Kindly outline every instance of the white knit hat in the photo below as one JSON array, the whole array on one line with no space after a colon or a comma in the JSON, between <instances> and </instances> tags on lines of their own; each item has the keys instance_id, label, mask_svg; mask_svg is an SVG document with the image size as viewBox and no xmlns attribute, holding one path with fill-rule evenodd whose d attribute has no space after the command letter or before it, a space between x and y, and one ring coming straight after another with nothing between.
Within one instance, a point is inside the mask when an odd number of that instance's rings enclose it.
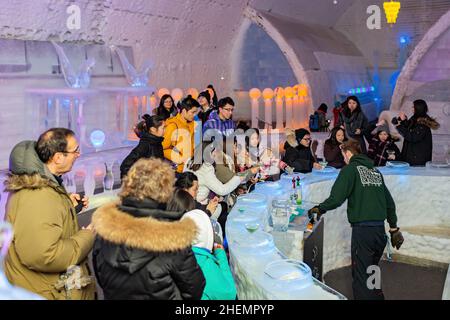
<instances>
[{"instance_id":1,"label":"white knit hat","mask_svg":"<svg viewBox=\"0 0 450 320\"><path fill-rule=\"evenodd\" d=\"M214 238L214 233L211 221L209 217L205 212L201 210L196 209L183 214L182 220L186 218L190 218L195 222L197 229L197 235L196 239L192 243L193 246L198 247L205 248L209 250L213 250Z\"/></svg>"}]
</instances>

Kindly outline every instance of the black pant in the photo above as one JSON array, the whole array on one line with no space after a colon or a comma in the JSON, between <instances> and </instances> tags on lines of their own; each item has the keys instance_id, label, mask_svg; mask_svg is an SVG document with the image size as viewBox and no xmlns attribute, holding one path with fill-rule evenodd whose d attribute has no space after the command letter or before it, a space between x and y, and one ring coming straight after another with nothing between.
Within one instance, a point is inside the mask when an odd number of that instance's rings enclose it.
<instances>
[{"instance_id":1,"label":"black pant","mask_svg":"<svg viewBox=\"0 0 450 320\"><path fill-rule=\"evenodd\" d=\"M369 269L370 266L378 266L380 260L387 242L387 238L384 226L353 226L351 244L352 274L353 280L352 284L354 299L357 300L384 300L384 296L381 287L381 273L380 275L379 284L380 284L379 288L371 288L366 281L371 277L369 281L373 285L373 279L374 271Z\"/></svg>"},{"instance_id":2,"label":"black pant","mask_svg":"<svg viewBox=\"0 0 450 320\"><path fill-rule=\"evenodd\" d=\"M217 220L220 225L222 229L223 235L224 238L225 236L225 227L229 212L228 211L228 206L226 202L219 202L219 204L217 205L221 206L221 213Z\"/></svg>"}]
</instances>

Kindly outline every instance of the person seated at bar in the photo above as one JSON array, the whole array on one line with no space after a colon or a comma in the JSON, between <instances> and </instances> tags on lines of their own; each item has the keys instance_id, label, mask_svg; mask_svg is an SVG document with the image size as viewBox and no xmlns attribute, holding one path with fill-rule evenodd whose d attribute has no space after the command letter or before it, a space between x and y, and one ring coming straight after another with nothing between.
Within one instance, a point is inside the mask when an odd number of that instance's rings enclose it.
<instances>
[{"instance_id":1,"label":"person seated at bar","mask_svg":"<svg viewBox=\"0 0 450 320\"><path fill-rule=\"evenodd\" d=\"M224 184L217 177L215 173L215 164L223 161L221 146L218 142L210 142L204 141L201 147L196 148L196 153L194 157L186 163L184 172L188 171L192 172L197 176L199 185L198 195L196 200L202 204L207 206L208 199L214 197L209 194L226 197L242 183L246 181L246 177L235 175L231 180ZM212 218L218 220L223 230L225 230L225 224L228 213L228 207L225 202L220 202L220 216L218 210L213 214Z\"/></svg>"},{"instance_id":2,"label":"person seated at bar","mask_svg":"<svg viewBox=\"0 0 450 320\"><path fill-rule=\"evenodd\" d=\"M322 167L317 161L312 152L310 147L311 143L311 136L309 131L305 129L301 128L294 131L290 130L286 130L286 141L284 146L285 152L283 160L288 166L293 168L295 172L307 173L311 172L313 168L320 170Z\"/></svg>"},{"instance_id":3,"label":"person seated at bar","mask_svg":"<svg viewBox=\"0 0 450 320\"><path fill-rule=\"evenodd\" d=\"M218 202L219 198L215 197L209 200L207 205L204 205L197 201L198 192L199 186L197 177L194 173L190 172L184 172L179 174L178 178L175 184L175 187L186 191L191 195L195 202L195 208L203 211L211 217L215 213L218 206ZM217 213L220 215L220 212Z\"/></svg>"},{"instance_id":4,"label":"person seated at bar","mask_svg":"<svg viewBox=\"0 0 450 320\"><path fill-rule=\"evenodd\" d=\"M137 161L129 170L122 183L122 189L119 195L120 201L108 203L95 211L92 218L93 226L97 233L93 251L93 263L96 276L106 299L137 300L196 300L201 298L205 284L205 279L192 250L191 244L196 238L197 228L192 220L180 220L184 212L169 211L166 207L174 192L175 173L167 162L156 158L147 159L143 158Z\"/></svg>"},{"instance_id":5,"label":"person seated at bar","mask_svg":"<svg viewBox=\"0 0 450 320\"><path fill-rule=\"evenodd\" d=\"M123 161L120 167L121 179L125 176L132 165L141 158L148 158L152 157L164 159L162 143L164 139L164 132L165 124L163 118L160 116L148 116L136 126L139 133L140 140L138 144Z\"/></svg>"},{"instance_id":6,"label":"person seated at bar","mask_svg":"<svg viewBox=\"0 0 450 320\"><path fill-rule=\"evenodd\" d=\"M187 219L191 219L195 222L198 231L196 239L192 243L192 249L199 265L202 270L206 280L206 283L201 300L236 300L236 286L227 258L225 250L222 244L216 242L217 237L215 237L213 227L209 218L202 210L192 210L183 215L182 220Z\"/></svg>"},{"instance_id":7,"label":"person seated at bar","mask_svg":"<svg viewBox=\"0 0 450 320\"><path fill-rule=\"evenodd\" d=\"M431 130L438 130L441 125L427 114L428 110L427 103L423 100L414 100L413 105L414 115L408 120L405 113L401 112L399 117L393 119L393 123L396 127L399 133L403 136L404 140L401 155L401 160L407 162L412 166L424 166L427 162L432 160L433 139Z\"/></svg>"},{"instance_id":8,"label":"person seated at bar","mask_svg":"<svg viewBox=\"0 0 450 320\"><path fill-rule=\"evenodd\" d=\"M324 146L324 157L327 162L329 166L339 169L346 165L342 154L341 147L343 143L348 140L345 134L345 130L340 127L336 127L331 130L330 138L325 141Z\"/></svg>"},{"instance_id":9,"label":"person seated at bar","mask_svg":"<svg viewBox=\"0 0 450 320\"><path fill-rule=\"evenodd\" d=\"M246 160L246 165L251 167L254 166L260 166L259 178L260 180L273 181L275 176L279 175L280 171L279 164L280 166L280 159L275 158L273 151L269 148L263 148L260 146L261 138L259 130L257 128L253 128L247 131L245 138L245 147L247 156L245 160Z\"/></svg>"},{"instance_id":10,"label":"person seated at bar","mask_svg":"<svg viewBox=\"0 0 450 320\"><path fill-rule=\"evenodd\" d=\"M368 157L374 160L375 166L385 166L387 161L391 160L391 161L400 159L400 151L395 142L397 139L391 136L389 127L383 119L378 125L376 134L372 138L369 144L368 153L367 152Z\"/></svg>"}]
</instances>

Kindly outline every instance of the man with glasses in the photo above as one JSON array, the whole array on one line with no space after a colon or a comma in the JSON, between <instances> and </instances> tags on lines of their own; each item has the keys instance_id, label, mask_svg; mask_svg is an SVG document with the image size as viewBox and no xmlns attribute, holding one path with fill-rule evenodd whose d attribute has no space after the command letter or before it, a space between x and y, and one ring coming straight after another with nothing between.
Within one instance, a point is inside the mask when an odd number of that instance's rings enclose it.
<instances>
[{"instance_id":1,"label":"man with glasses","mask_svg":"<svg viewBox=\"0 0 450 320\"><path fill-rule=\"evenodd\" d=\"M87 257L93 246L95 235L91 225L81 231L78 225L75 206L80 197L69 195L63 187L61 175L71 171L73 164L80 155L79 145L72 130L61 128L52 128L43 133L37 141L22 141L14 147L10 156L10 174L5 183L6 189L10 194L6 205L7 221L11 223L14 229L14 236L5 263L5 274L10 282L49 299L95 299L95 285L88 270ZM83 203L87 206L87 198Z\"/></svg>"},{"instance_id":2,"label":"man with glasses","mask_svg":"<svg viewBox=\"0 0 450 320\"><path fill-rule=\"evenodd\" d=\"M294 168L295 172L308 173L312 171L312 168L318 169L322 168L312 153L310 146L311 142L311 136L309 131L302 128L294 131L290 130L286 130L286 142L284 146L285 151L285 155L282 160L290 167Z\"/></svg>"},{"instance_id":3,"label":"man with glasses","mask_svg":"<svg viewBox=\"0 0 450 320\"><path fill-rule=\"evenodd\" d=\"M222 136L228 137L234 133L236 126L232 118L233 113L235 105L234 101L230 97L226 97L218 100L218 112L213 112L211 113L208 121L204 124L203 129L203 141L210 141L214 137L218 137L222 138Z\"/></svg>"}]
</instances>

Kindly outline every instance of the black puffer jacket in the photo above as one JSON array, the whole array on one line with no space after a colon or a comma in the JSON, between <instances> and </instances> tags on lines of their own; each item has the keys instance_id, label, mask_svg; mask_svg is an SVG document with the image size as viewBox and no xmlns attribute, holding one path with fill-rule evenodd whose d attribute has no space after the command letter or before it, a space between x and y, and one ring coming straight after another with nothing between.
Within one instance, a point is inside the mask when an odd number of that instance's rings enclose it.
<instances>
[{"instance_id":1,"label":"black puffer jacket","mask_svg":"<svg viewBox=\"0 0 450 320\"><path fill-rule=\"evenodd\" d=\"M289 135L286 138L287 140L284 146L285 151L285 155L282 160L289 166L293 168L295 172L307 173L312 172L313 164L316 160L313 155L311 151L310 147L306 147L298 143L295 136Z\"/></svg>"},{"instance_id":2,"label":"black puffer jacket","mask_svg":"<svg viewBox=\"0 0 450 320\"><path fill-rule=\"evenodd\" d=\"M157 158L164 159L163 147L162 146L163 137L158 137L154 135L147 132L141 132L141 138L138 145L137 145L123 161L120 167L121 174L121 178L126 175L133 164L137 161L142 158L148 158L153 157Z\"/></svg>"},{"instance_id":3,"label":"black puffer jacket","mask_svg":"<svg viewBox=\"0 0 450 320\"><path fill-rule=\"evenodd\" d=\"M432 160L432 149L433 145L432 138L432 134L431 130L436 130L441 126L435 120L427 116L428 117L421 117L417 118L413 117L411 119L403 121L397 127L398 132L403 136L404 140L401 155L401 159L407 162L412 166L423 166L427 162Z\"/></svg>"},{"instance_id":4,"label":"black puffer jacket","mask_svg":"<svg viewBox=\"0 0 450 320\"><path fill-rule=\"evenodd\" d=\"M190 246L196 235L195 223L189 219L179 220L182 215L178 213L165 211L162 206L151 200L138 201L135 199L125 198L121 204L114 203L108 204L98 209L94 214L92 219L94 227L98 234L93 251L93 259L95 274L99 284L103 290L105 299L140 300L163 300L200 299L206 282Z\"/></svg>"}]
</instances>

